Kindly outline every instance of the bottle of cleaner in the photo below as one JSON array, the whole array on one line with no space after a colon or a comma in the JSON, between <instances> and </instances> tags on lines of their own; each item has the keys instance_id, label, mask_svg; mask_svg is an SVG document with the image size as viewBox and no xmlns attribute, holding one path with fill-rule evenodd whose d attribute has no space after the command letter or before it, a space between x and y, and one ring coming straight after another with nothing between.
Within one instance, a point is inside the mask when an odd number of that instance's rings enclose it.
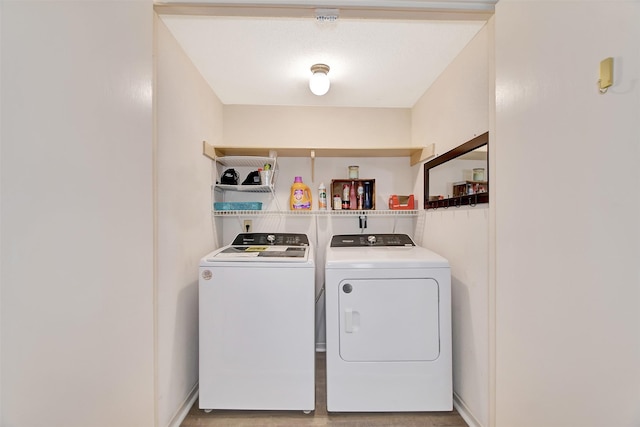
<instances>
[{"instance_id":1,"label":"bottle of cleaner","mask_svg":"<svg viewBox=\"0 0 640 427\"><path fill-rule=\"evenodd\" d=\"M327 208L327 199L326 188L323 182L319 185L318 192L318 208L321 210L326 210Z\"/></svg>"},{"instance_id":2,"label":"bottle of cleaner","mask_svg":"<svg viewBox=\"0 0 640 427\"><path fill-rule=\"evenodd\" d=\"M302 177L296 176L293 184L291 188L290 203L290 210L311 210L312 204L312 198L309 187L302 182Z\"/></svg>"}]
</instances>

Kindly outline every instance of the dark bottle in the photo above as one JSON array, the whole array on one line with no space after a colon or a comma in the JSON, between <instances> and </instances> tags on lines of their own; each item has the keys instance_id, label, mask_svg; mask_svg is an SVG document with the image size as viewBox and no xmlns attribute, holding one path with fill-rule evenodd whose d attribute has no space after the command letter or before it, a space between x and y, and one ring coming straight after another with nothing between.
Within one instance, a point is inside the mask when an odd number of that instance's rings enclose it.
<instances>
[{"instance_id":1,"label":"dark bottle","mask_svg":"<svg viewBox=\"0 0 640 427\"><path fill-rule=\"evenodd\" d=\"M363 208L366 209L372 209L372 198L371 183L369 182L365 182L364 185L364 199Z\"/></svg>"}]
</instances>

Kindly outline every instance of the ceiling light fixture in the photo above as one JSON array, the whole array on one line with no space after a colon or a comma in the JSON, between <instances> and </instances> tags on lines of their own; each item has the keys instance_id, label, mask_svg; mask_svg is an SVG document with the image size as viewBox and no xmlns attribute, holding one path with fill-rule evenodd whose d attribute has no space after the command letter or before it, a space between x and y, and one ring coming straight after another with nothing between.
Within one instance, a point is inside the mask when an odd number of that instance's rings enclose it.
<instances>
[{"instance_id":1,"label":"ceiling light fixture","mask_svg":"<svg viewBox=\"0 0 640 427\"><path fill-rule=\"evenodd\" d=\"M309 86L312 93L318 96L321 96L327 93L330 87L330 82L328 77L328 73L330 69L329 65L321 64L313 64L311 68L312 75L309 82Z\"/></svg>"}]
</instances>

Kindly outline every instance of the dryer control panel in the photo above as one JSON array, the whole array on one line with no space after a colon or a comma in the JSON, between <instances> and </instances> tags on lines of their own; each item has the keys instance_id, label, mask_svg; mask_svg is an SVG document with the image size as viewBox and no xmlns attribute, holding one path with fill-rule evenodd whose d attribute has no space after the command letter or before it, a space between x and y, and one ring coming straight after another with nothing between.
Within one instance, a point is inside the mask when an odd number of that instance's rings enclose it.
<instances>
[{"instance_id":1,"label":"dryer control panel","mask_svg":"<svg viewBox=\"0 0 640 427\"><path fill-rule=\"evenodd\" d=\"M359 247L382 246L416 246L412 239L407 234L352 234L350 235L333 235L330 246L333 247Z\"/></svg>"},{"instance_id":2,"label":"dryer control panel","mask_svg":"<svg viewBox=\"0 0 640 427\"><path fill-rule=\"evenodd\" d=\"M236 237L231 245L234 246L270 245L281 246L309 246L309 241L307 235L295 233L242 233L236 236Z\"/></svg>"}]
</instances>

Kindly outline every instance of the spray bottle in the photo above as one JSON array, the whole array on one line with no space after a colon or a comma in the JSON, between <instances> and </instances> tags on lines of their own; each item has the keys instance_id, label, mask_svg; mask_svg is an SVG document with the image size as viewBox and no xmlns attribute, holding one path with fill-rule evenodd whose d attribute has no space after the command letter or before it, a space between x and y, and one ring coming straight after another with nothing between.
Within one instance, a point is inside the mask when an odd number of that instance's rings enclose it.
<instances>
[{"instance_id":1,"label":"spray bottle","mask_svg":"<svg viewBox=\"0 0 640 427\"><path fill-rule=\"evenodd\" d=\"M327 197L325 184L322 182L319 187L318 190L318 208L321 210L326 210L327 208Z\"/></svg>"}]
</instances>

